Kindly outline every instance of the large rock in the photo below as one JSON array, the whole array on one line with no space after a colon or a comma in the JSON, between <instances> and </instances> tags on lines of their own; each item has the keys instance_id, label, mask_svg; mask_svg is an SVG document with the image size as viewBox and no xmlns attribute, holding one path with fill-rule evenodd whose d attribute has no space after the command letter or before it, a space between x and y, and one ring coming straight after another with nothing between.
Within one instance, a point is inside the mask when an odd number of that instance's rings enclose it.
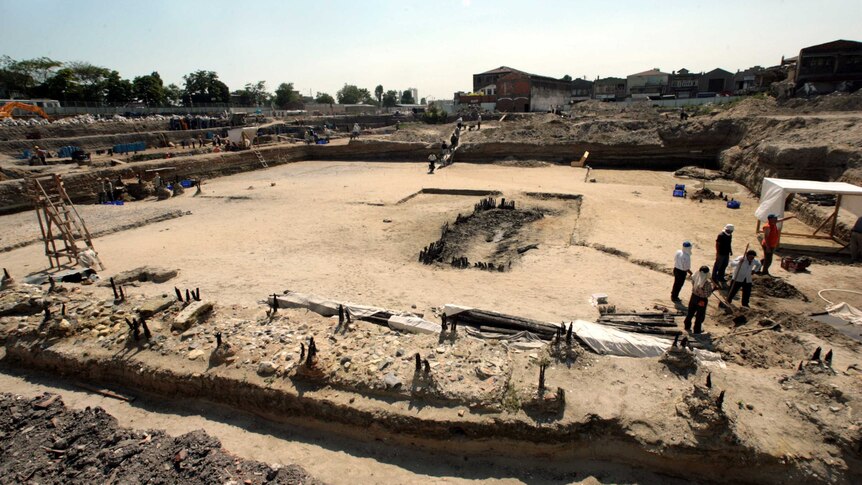
<instances>
[{"instance_id":1,"label":"large rock","mask_svg":"<svg viewBox=\"0 0 862 485\"><path fill-rule=\"evenodd\" d=\"M213 303L206 301L194 301L181 311L174 319L171 326L172 330L183 332L194 325L205 321L209 314L213 308Z\"/></svg>"},{"instance_id":2,"label":"large rock","mask_svg":"<svg viewBox=\"0 0 862 485\"><path fill-rule=\"evenodd\" d=\"M398 389L402 386L402 382L400 378L396 375L391 372L385 375L383 379L385 385L387 389L394 390Z\"/></svg>"},{"instance_id":3,"label":"large rock","mask_svg":"<svg viewBox=\"0 0 862 485\"><path fill-rule=\"evenodd\" d=\"M175 301L175 297L172 295L163 295L149 298L143 302L139 309L140 316L144 318L148 318L169 308Z\"/></svg>"},{"instance_id":4,"label":"large rock","mask_svg":"<svg viewBox=\"0 0 862 485\"><path fill-rule=\"evenodd\" d=\"M126 284L132 282L144 282L163 283L177 276L178 271L159 267L145 266L119 273L113 277L115 284ZM99 283L99 286L110 286L110 280L107 279Z\"/></svg>"},{"instance_id":5,"label":"large rock","mask_svg":"<svg viewBox=\"0 0 862 485\"><path fill-rule=\"evenodd\" d=\"M270 376L276 373L279 367L272 362L268 361L262 361L259 365L257 372L259 375L265 377Z\"/></svg>"}]
</instances>

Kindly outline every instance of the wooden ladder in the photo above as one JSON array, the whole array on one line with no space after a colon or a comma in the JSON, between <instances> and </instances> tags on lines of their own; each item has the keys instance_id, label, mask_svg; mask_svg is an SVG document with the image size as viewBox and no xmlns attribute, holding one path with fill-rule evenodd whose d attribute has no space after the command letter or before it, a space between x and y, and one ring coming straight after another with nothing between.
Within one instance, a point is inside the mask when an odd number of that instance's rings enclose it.
<instances>
[{"instance_id":1,"label":"wooden ladder","mask_svg":"<svg viewBox=\"0 0 862 485\"><path fill-rule=\"evenodd\" d=\"M54 175L32 177L28 188L30 196L35 206L45 247L45 253L48 257L51 268L61 267L60 258L67 258L69 263L80 263L80 254L89 248L95 254L91 236L85 224L65 190L61 175ZM100 270L105 268L96 255L95 260ZM79 246L82 242L84 247Z\"/></svg>"},{"instance_id":2,"label":"wooden ladder","mask_svg":"<svg viewBox=\"0 0 862 485\"><path fill-rule=\"evenodd\" d=\"M252 145L250 149L254 152L261 164L264 168L268 168L268 165L263 155L258 148L254 145Z\"/></svg>"}]
</instances>

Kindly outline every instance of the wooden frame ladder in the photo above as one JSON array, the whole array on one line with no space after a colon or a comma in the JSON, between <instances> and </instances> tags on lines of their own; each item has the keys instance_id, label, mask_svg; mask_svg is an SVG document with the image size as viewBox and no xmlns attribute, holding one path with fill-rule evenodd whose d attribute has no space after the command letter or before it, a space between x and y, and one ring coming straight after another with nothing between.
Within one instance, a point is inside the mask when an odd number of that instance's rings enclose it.
<instances>
[{"instance_id":1,"label":"wooden frame ladder","mask_svg":"<svg viewBox=\"0 0 862 485\"><path fill-rule=\"evenodd\" d=\"M83 220L65 190L61 175L54 174L49 176L39 176L31 178L31 183L28 188L30 196L34 204L45 248L45 253L48 257L51 268L61 267L61 258L67 258L69 264L80 263L80 257L82 252L89 249L95 254L91 236ZM105 269L103 264L96 255L95 260L99 270ZM79 246L82 242L84 247Z\"/></svg>"}]
</instances>

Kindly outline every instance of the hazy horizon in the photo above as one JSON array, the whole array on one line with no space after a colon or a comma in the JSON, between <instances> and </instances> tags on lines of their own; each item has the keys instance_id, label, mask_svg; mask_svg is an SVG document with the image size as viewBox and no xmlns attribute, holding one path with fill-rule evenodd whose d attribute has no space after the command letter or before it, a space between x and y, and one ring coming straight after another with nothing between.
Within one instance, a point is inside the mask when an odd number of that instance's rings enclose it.
<instances>
[{"instance_id":1,"label":"hazy horizon","mask_svg":"<svg viewBox=\"0 0 862 485\"><path fill-rule=\"evenodd\" d=\"M796 56L801 48L838 39L859 40L862 1L823 1L814 8L810 2L764 0L757 2L727 1L719 8L708 2L649 2L621 1L612 5L595 1L542 1L527 3L508 0L385 1L353 2L340 1L316 2L317 9L304 8L307 4L263 0L252 4L212 0L130 2L126 0L109 1L0 0L0 16L5 20L0 36L0 54L19 59L45 56L61 61L85 61L119 71L122 77L129 79L158 70L165 82L183 86L182 76L198 69L213 71L233 90L264 79L271 93L281 82L290 82L304 95L326 92L332 95L346 82L371 90L380 83L388 91L417 87L420 97L450 99L455 91L470 91L474 74L504 65L532 73L556 77L620 77L654 68L669 72L685 68L697 73L719 67L734 72L757 65L765 67L778 64L782 56Z\"/></svg>"}]
</instances>

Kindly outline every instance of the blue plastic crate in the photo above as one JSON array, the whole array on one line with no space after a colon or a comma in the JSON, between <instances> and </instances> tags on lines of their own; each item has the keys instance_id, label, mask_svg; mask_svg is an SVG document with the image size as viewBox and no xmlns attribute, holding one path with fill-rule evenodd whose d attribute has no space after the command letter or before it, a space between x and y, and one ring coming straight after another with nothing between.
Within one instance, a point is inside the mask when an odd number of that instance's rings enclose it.
<instances>
[{"instance_id":1,"label":"blue plastic crate","mask_svg":"<svg viewBox=\"0 0 862 485\"><path fill-rule=\"evenodd\" d=\"M734 200L726 202L727 208L734 209L739 209L741 205L739 201L735 200Z\"/></svg>"},{"instance_id":2,"label":"blue plastic crate","mask_svg":"<svg viewBox=\"0 0 862 485\"><path fill-rule=\"evenodd\" d=\"M685 197L686 193L685 194L685 190L674 190L673 193L673 197Z\"/></svg>"},{"instance_id":3,"label":"blue plastic crate","mask_svg":"<svg viewBox=\"0 0 862 485\"><path fill-rule=\"evenodd\" d=\"M190 180L182 180L180 183L180 185L184 188L188 188L192 187L192 181Z\"/></svg>"},{"instance_id":4,"label":"blue plastic crate","mask_svg":"<svg viewBox=\"0 0 862 485\"><path fill-rule=\"evenodd\" d=\"M680 190L684 191L685 189L685 184L675 184L674 190Z\"/></svg>"},{"instance_id":5,"label":"blue plastic crate","mask_svg":"<svg viewBox=\"0 0 862 485\"><path fill-rule=\"evenodd\" d=\"M124 205L124 201L122 200L116 200L112 203L116 206L122 206Z\"/></svg>"}]
</instances>

